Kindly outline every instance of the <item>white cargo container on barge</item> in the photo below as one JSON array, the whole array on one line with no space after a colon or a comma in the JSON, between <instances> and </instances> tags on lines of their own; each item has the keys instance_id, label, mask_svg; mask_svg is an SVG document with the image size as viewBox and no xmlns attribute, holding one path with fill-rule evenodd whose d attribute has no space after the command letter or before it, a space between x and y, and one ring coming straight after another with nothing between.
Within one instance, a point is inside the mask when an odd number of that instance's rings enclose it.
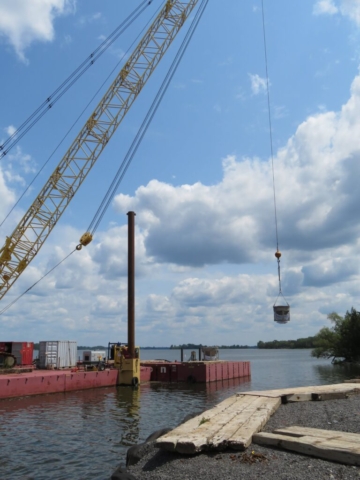
<instances>
[{"instance_id":1,"label":"white cargo container on barge","mask_svg":"<svg viewBox=\"0 0 360 480\"><path fill-rule=\"evenodd\" d=\"M77 341L39 341L39 367L43 369L57 369L73 367L77 365Z\"/></svg>"}]
</instances>

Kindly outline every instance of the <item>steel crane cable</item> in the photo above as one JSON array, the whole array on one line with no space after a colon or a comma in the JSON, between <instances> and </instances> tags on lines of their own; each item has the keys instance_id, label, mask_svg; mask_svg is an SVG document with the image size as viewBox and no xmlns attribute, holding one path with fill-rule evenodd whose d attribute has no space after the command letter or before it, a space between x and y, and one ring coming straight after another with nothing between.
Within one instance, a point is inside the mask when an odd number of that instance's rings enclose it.
<instances>
[{"instance_id":1,"label":"steel crane cable","mask_svg":"<svg viewBox=\"0 0 360 480\"><path fill-rule=\"evenodd\" d=\"M209 0L202 0L201 4L181 45L154 100L136 136L137 141L134 140L112 183L99 208L91 224L92 225L96 222L92 230L94 233L99 225L110 203L134 156L145 134L147 129L151 122L177 69L203 14L207 6ZM59 262L31 286L0 311L0 316L4 313L22 297L43 279L52 272L74 253L79 248L74 248L64 259ZM106 207L101 208L106 203Z\"/></svg>"},{"instance_id":2,"label":"steel crane cable","mask_svg":"<svg viewBox=\"0 0 360 480\"><path fill-rule=\"evenodd\" d=\"M47 97L45 101L24 121L16 131L12 133L0 147L0 159L3 159L7 154L26 134L55 104L76 82L103 54L119 37L144 11L154 0L145 0L104 40L87 58L85 59L51 95Z\"/></svg>"},{"instance_id":3,"label":"steel crane cable","mask_svg":"<svg viewBox=\"0 0 360 480\"><path fill-rule=\"evenodd\" d=\"M28 191L35 181L65 140L78 122L84 113L96 97L117 68L123 60L127 55L139 38L146 29L161 8L161 4L134 40L127 50L120 59L97 90L71 126L58 144L28 185L4 218L0 224L0 228L4 224L7 219L19 203Z\"/></svg>"},{"instance_id":4,"label":"steel crane cable","mask_svg":"<svg viewBox=\"0 0 360 480\"><path fill-rule=\"evenodd\" d=\"M76 251L76 249L70 252L70 253L54 266L45 274L38 280L28 288L20 295L7 305L1 310L0 311L0 316L4 313L13 305L23 296L27 293L42 280L53 271Z\"/></svg>"},{"instance_id":5,"label":"steel crane cable","mask_svg":"<svg viewBox=\"0 0 360 480\"><path fill-rule=\"evenodd\" d=\"M281 295L285 299L282 293L281 282L280 260L281 254L279 250L278 222L277 214L276 193L275 183L274 162L273 140L272 129L271 108L269 83L268 64L267 46L266 35L265 21L264 4L264 0L261 0L262 6L262 23L263 31L264 53L265 57L266 79L267 104L268 108L268 118L269 128L270 146L271 158L272 174L273 192L274 214L275 223L276 241L276 245L277 249L275 255L277 259L278 267L278 271L279 293L277 298ZM276 298L275 304L277 300Z\"/></svg>"},{"instance_id":6,"label":"steel crane cable","mask_svg":"<svg viewBox=\"0 0 360 480\"><path fill-rule=\"evenodd\" d=\"M88 231L94 234L98 227L104 215L115 195L117 190L129 167L137 150L140 145L145 134L166 92L171 80L177 69L184 54L195 31L208 3L208 0L203 0L184 39L176 55L156 96L129 149L112 182L99 207L92 221L89 226Z\"/></svg>"},{"instance_id":7,"label":"steel crane cable","mask_svg":"<svg viewBox=\"0 0 360 480\"><path fill-rule=\"evenodd\" d=\"M209 0L202 0L202 2L180 47L158 91L156 96L131 145L112 182L99 207L92 221L89 226L88 230L93 236L112 201L121 182L134 157L137 150L140 145L147 130L159 106L179 65L205 10Z\"/></svg>"}]
</instances>

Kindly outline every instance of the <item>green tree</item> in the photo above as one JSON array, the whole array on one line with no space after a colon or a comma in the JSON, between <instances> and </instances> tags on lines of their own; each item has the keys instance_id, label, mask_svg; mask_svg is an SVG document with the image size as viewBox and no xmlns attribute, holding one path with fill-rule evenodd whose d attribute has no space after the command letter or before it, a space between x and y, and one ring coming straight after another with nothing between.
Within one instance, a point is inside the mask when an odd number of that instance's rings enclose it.
<instances>
[{"instance_id":1,"label":"green tree","mask_svg":"<svg viewBox=\"0 0 360 480\"><path fill-rule=\"evenodd\" d=\"M360 314L353 307L350 312L348 310L343 318L335 312L328 315L328 319L334 324L332 328L325 327L321 329L319 333L315 336L314 343L315 348L312 352L312 356L319 358L332 358L333 362L339 361L356 362L360 360Z\"/></svg>"}]
</instances>

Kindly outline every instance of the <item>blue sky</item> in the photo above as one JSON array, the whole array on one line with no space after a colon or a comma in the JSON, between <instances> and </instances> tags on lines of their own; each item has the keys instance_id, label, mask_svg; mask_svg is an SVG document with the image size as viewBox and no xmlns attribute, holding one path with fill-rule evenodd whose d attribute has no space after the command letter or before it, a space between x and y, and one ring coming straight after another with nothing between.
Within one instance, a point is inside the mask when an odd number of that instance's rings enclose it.
<instances>
[{"instance_id":1,"label":"blue sky","mask_svg":"<svg viewBox=\"0 0 360 480\"><path fill-rule=\"evenodd\" d=\"M127 211L136 211L136 322L137 344L155 346L194 342L206 344L256 344L259 340L292 339L314 335L328 322L327 314L333 311L343 314L353 306L359 309L359 239L360 81L359 66L360 0L264 1L265 11L279 235L282 258L282 291L291 305L291 322L285 326L273 323L272 306L277 295L276 249L262 23L261 1L211 0L175 76L119 190L91 245L75 254L0 317L2 337L8 340L38 340L67 339L90 345L126 339L127 305ZM0 0L0 139L4 141L140 2L80 0ZM145 115L189 25L188 20L43 247L0 304L2 309L72 250L87 227ZM142 15L0 163L1 221L118 62L131 51L131 44L164 2L155 0ZM21 201L0 229L1 241L11 233L104 93L104 87Z\"/></svg>"}]
</instances>

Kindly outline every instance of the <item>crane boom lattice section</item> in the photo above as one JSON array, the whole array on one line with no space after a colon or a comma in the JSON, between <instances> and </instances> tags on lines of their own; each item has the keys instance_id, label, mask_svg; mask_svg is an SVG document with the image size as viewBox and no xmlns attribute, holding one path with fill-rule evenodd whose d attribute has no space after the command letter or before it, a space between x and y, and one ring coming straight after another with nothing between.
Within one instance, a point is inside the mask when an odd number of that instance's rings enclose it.
<instances>
[{"instance_id":1,"label":"crane boom lattice section","mask_svg":"<svg viewBox=\"0 0 360 480\"><path fill-rule=\"evenodd\" d=\"M4 296L26 267L36 255L82 183L153 72L184 23L198 2L198 0L181 1L177 0L168 0L90 117L14 231L11 236L6 238L5 244L0 251L0 299Z\"/></svg>"}]
</instances>

